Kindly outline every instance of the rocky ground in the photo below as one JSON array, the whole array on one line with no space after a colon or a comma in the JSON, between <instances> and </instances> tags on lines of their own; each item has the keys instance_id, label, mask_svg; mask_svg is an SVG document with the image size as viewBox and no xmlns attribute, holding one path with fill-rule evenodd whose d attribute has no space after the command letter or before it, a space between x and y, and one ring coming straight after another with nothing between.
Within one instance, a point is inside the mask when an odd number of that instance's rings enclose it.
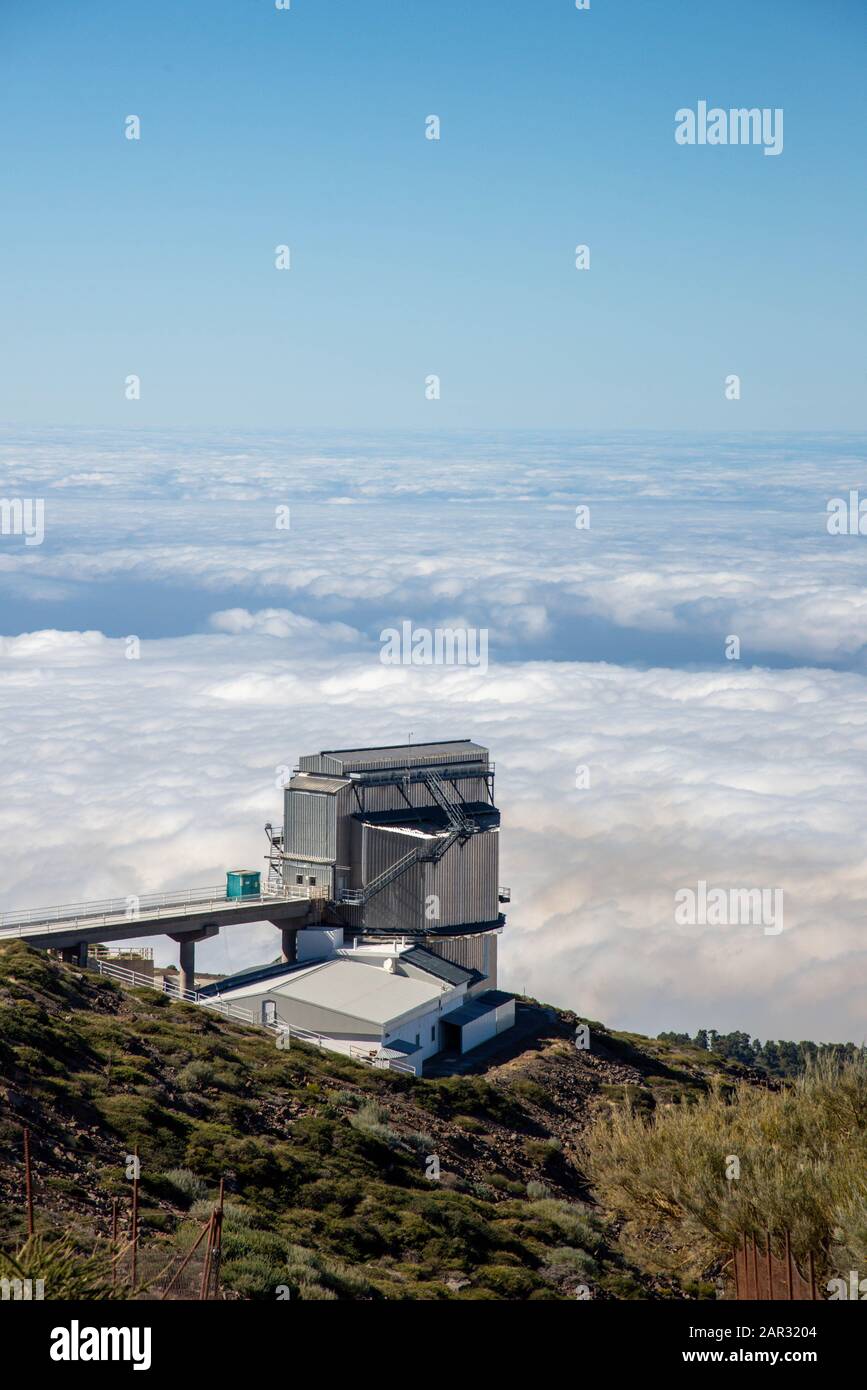
<instances>
[{"instance_id":1,"label":"rocky ground","mask_svg":"<svg viewBox=\"0 0 867 1390\"><path fill-rule=\"evenodd\" d=\"M568 1295L568 1277L544 1272L546 1241L562 1261L564 1240L580 1241L574 1221L604 1225L582 1170L582 1134L617 1105L654 1109L699 1095L714 1073L728 1080L747 1073L715 1056L586 1024L586 1046L576 1046L577 1017L530 1000L519 1001L515 1029L463 1061L460 1074L413 1080L298 1046L283 1054L259 1033L143 990L130 992L17 944L0 950L0 1248L12 1249L24 1231L23 1127L29 1127L39 1230L72 1232L84 1245L108 1232L113 1198L128 1202L127 1155L137 1150L144 1164L143 1218L145 1234L170 1240L181 1230L193 1198L176 1187L226 1178L228 1192L264 1225L285 1227L287 1239L354 1260L353 1270L376 1275L381 1296L527 1296ZM585 1251L567 1250L576 1270L582 1259L601 1296L666 1296L666 1282L623 1262L611 1229L606 1244L586 1226ZM408 1207L426 1211L430 1198L411 1195L435 1159L437 1203L462 1202L456 1235L429 1237L439 1218L433 1207L415 1236Z\"/></svg>"}]
</instances>

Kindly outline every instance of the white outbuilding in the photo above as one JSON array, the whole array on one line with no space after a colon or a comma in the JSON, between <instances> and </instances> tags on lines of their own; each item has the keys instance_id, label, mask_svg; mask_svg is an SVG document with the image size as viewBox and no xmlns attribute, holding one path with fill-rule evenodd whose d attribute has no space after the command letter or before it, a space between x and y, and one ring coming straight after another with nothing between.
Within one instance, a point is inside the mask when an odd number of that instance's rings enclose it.
<instances>
[{"instance_id":1,"label":"white outbuilding","mask_svg":"<svg viewBox=\"0 0 867 1390\"><path fill-rule=\"evenodd\" d=\"M204 991L251 1012L256 1021L315 1036L324 1047L382 1066L396 1065L420 1076L424 1062L444 1049L464 1053L514 1024L514 998L494 990L474 996L469 992L483 980L478 972L446 960L425 948L404 941L380 942L344 948L331 933L322 943L327 956L313 961L262 966L219 981Z\"/></svg>"}]
</instances>

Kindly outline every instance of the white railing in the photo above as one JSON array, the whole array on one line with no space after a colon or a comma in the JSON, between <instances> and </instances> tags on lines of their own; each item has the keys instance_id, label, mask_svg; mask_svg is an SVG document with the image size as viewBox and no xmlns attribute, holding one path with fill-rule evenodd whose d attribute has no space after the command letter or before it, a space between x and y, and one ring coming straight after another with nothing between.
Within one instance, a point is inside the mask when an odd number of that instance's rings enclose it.
<instances>
[{"instance_id":1,"label":"white railing","mask_svg":"<svg viewBox=\"0 0 867 1390\"><path fill-rule=\"evenodd\" d=\"M259 904L266 905L289 899L305 899L316 893L316 889L298 885L275 892L228 899L222 886L200 889L178 890L157 894L133 895L129 897L0 914L0 936L31 935L56 931L60 925L65 929L94 929L128 921L132 923L200 914L213 910L241 909Z\"/></svg>"},{"instance_id":2,"label":"white railing","mask_svg":"<svg viewBox=\"0 0 867 1390\"><path fill-rule=\"evenodd\" d=\"M320 1034L281 1023L269 1023L256 1016L255 1011L227 1002L218 995L204 995L200 992L183 990L172 980L164 976L158 986L153 977L139 973L127 967L93 958L87 964L99 974L131 987L144 987L166 995L177 1002L187 1002L214 1010L222 1016L245 1025L262 1029L276 1037L294 1038L324 1050L339 1050L329 1047L329 1041ZM361 1055L361 1050L350 1045L350 1056L359 1061L369 1061L373 1065L389 1067L394 1070L414 1073L413 1069L401 1063L382 1058L375 1062Z\"/></svg>"},{"instance_id":3,"label":"white railing","mask_svg":"<svg viewBox=\"0 0 867 1390\"><path fill-rule=\"evenodd\" d=\"M258 1021L252 1011L226 1002L217 997L204 996L196 991L181 990L180 985L167 977L163 977L159 985L152 976L137 972L127 967L102 960L97 957L89 960L88 965L99 974L118 981L131 987L145 987L167 995L174 1000L215 1007L227 1017L231 1017L248 1024L257 1025Z\"/></svg>"}]
</instances>

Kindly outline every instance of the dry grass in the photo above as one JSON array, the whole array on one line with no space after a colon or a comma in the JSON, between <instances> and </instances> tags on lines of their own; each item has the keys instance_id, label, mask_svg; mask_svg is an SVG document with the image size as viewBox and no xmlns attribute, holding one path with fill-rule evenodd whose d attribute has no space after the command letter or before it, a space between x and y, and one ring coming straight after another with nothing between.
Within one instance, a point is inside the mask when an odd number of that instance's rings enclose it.
<instances>
[{"instance_id":1,"label":"dry grass","mask_svg":"<svg viewBox=\"0 0 867 1390\"><path fill-rule=\"evenodd\" d=\"M842 1065L823 1058L792 1085L775 1092L740 1084L733 1092L714 1091L694 1105L665 1107L648 1120L634 1110L617 1112L586 1135L587 1163L600 1198L625 1219L627 1236L644 1244L662 1231L670 1256L669 1265L696 1278L727 1256L742 1234L790 1231L796 1257L813 1250L828 1271L867 1270L867 1063L861 1058ZM739 1163L739 1177L729 1177L735 1160Z\"/></svg>"}]
</instances>

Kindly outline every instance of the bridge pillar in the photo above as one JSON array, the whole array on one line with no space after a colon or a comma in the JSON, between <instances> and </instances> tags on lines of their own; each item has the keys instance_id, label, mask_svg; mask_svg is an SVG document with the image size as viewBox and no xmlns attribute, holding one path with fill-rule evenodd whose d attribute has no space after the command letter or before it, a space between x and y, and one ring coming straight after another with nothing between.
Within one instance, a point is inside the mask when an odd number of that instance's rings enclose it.
<instances>
[{"instance_id":1,"label":"bridge pillar","mask_svg":"<svg viewBox=\"0 0 867 1390\"><path fill-rule=\"evenodd\" d=\"M215 936L219 930L218 924L211 923L194 930L182 933L168 933L171 939L179 943L179 986L182 993L195 991L195 942Z\"/></svg>"},{"instance_id":2,"label":"bridge pillar","mask_svg":"<svg viewBox=\"0 0 867 1390\"><path fill-rule=\"evenodd\" d=\"M181 938L179 945L179 985L182 994L195 991L195 942L188 938Z\"/></svg>"},{"instance_id":3,"label":"bridge pillar","mask_svg":"<svg viewBox=\"0 0 867 1390\"><path fill-rule=\"evenodd\" d=\"M281 935L282 957L283 962L293 964L297 962L297 928L293 928L281 926Z\"/></svg>"},{"instance_id":4,"label":"bridge pillar","mask_svg":"<svg viewBox=\"0 0 867 1390\"><path fill-rule=\"evenodd\" d=\"M87 968L88 958L88 945L86 941L81 941L69 947L64 947L59 949L58 954L62 961L78 965L83 968Z\"/></svg>"}]
</instances>

